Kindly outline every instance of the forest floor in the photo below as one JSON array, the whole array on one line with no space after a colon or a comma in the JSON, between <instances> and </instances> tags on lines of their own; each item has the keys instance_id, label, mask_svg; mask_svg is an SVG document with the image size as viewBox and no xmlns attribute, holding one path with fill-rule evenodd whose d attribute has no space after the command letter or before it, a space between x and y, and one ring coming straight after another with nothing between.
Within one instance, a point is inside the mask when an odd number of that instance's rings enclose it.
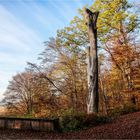
<instances>
[{"instance_id":1,"label":"forest floor","mask_svg":"<svg viewBox=\"0 0 140 140\"><path fill-rule=\"evenodd\" d=\"M58 133L50 132L52 133L42 132L38 132L32 131L34 132L28 131L10 130L0 130L0 139L140 139L140 112L137 112L133 113L121 116L116 119L110 123L105 124L87 129L73 132L62 133Z\"/></svg>"}]
</instances>

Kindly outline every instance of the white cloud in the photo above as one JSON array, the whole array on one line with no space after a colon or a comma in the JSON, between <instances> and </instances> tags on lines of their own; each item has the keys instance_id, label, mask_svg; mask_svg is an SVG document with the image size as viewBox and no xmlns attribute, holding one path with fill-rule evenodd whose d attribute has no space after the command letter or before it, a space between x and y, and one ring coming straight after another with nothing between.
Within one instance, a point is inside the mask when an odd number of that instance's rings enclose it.
<instances>
[{"instance_id":1,"label":"white cloud","mask_svg":"<svg viewBox=\"0 0 140 140\"><path fill-rule=\"evenodd\" d=\"M5 91L9 81L10 81L12 76L13 76L14 73L12 72L8 72L0 71L0 80L1 78L0 83L0 101L3 97L3 94Z\"/></svg>"},{"instance_id":2,"label":"white cloud","mask_svg":"<svg viewBox=\"0 0 140 140\"><path fill-rule=\"evenodd\" d=\"M11 13L13 12L8 11L4 6L0 5L0 99L3 97L2 94L6 88L8 84L8 82L11 78L12 76L16 74L16 72L20 72L26 65L26 61L34 61L34 59L39 52L36 51L40 50L37 48L42 45L40 44L44 41L37 35L37 33L26 25L15 16Z\"/></svg>"},{"instance_id":3,"label":"white cloud","mask_svg":"<svg viewBox=\"0 0 140 140\"><path fill-rule=\"evenodd\" d=\"M62 19L58 18L58 10L57 12L53 12L53 6L52 9L49 9L50 5L50 0L49 2L47 1L42 4L41 4L34 2L27 2L29 3L22 1L21 3L20 1L20 6L23 7L24 7L25 11L28 12L29 15L33 18L36 23L38 23L39 26L43 27L46 32L47 33L54 32L54 29L56 29L56 27L64 25L64 21L63 23ZM63 15L63 19L65 18Z\"/></svg>"},{"instance_id":4,"label":"white cloud","mask_svg":"<svg viewBox=\"0 0 140 140\"><path fill-rule=\"evenodd\" d=\"M42 40L41 39L35 32L25 25L20 21L6 9L5 10L4 6L0 5L0 37L0 47L5 47L5 46L10 48L11 46L11 49L18 49L18 50L22 48L22 51L30 50L31 45L33 45L40 44Z\"/></svg>"},{"instance_id":5,"label":"white cloud","mask_svg":"<svg viewBox=\"0 0 140 140\"><path fill-rule=\"evenodd\" d=\"M8 85L8 81L11 80L12 76L13 76L18 72L22 72L24 69L26 65L26 57L22 56L23 55L15 56L13 55L15 54L11 54L0 52L0 65L1 63L0 68L0 100L1 100L3 96L2 95L6 89L6 88Z\"/></svg>"},{"instance_id":6,"label":"white cloud","mask_svg":"<svg viewBox=\"0 0 140 140\"><path fill-rule=\"evenodd\" d=\"M11 54L3 52L0 52L0 59L1 67L0 65L1 69L5 69L6 68L2 67L4 63L5 67L6 65L8 70L8 68L13 69L11 68L16 66L18 66L16 65L21 66L26 64L25 59L26 61L26 57L19 55L16 56L15 54ZM12 66L12 67L8 67L8 66Z\"/></svg>"}]
</instances>

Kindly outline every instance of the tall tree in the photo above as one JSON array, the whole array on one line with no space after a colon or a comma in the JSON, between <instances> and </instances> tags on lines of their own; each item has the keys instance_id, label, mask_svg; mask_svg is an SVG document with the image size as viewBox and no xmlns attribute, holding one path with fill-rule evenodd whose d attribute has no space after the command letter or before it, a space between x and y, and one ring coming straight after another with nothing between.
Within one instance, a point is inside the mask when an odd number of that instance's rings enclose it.
<instances>
[{"instance_id":1,"label":"tall tree","mask_svg":"<svg viewBox=\"0 0 140 140\"><path fill-rule=\"evenodd\" d=\"M88 71L87 69L88 75L88 93L87 108L87 112L88 114L93 113L97 113L98 111L98 103L99 99L98 94L98 63L97 46L97 29L96 25L99 12L94 12L94 13L89 10L90 9L85 9L86 13L87 21L88 31L90 46L88 49Z\"/></svg>"}]
</instances>

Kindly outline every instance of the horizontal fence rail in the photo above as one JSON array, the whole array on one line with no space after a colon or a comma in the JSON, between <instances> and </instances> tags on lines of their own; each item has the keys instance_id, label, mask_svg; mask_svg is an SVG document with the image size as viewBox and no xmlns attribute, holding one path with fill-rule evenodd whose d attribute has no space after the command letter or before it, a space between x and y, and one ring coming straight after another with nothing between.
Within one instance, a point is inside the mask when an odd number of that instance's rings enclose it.
<instances>
[{"instance_id":1,"label":"horizontal fence rail","mask_svg":"<svg viewBox=\"0 0 140 140\"><path fill-rule=\"evenodd\" d=\"M44 119L36 118L38 119L24 118L14 118L0 117L0 129L13 129L26 130L30 130L45 131L58 131L58 132L60 131L59 120L60 119L46 119L42 118Z\"/></svg>"}]
</instances>

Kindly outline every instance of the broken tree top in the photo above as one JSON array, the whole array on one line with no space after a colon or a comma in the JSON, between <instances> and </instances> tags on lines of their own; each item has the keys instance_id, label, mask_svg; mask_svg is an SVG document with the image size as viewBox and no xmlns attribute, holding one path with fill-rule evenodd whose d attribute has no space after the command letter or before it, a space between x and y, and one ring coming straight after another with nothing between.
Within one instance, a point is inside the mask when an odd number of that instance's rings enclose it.
<instances>
[{"instance_id":1,"label":"broken tree top","mask_svg":"<svg viewBox=\"0 0 140 140\"><path fill-rule=\"evenodd\" d=\"M99 14L99 11L92 12L92 11L87 8L85 8L85 10L87 14L92 15Z\"/></svg>"},{"instance_id":2,"label":"broken tree top","mask_svg":"<svg viewBox=\"0 0 140 140\"><path fill-rule=\"evenodd\" d=\"M96 25L95 25L98 17L99 13L99 11L92 12L92 11L87 8L85 8L86 16L86 18L89 20L86 20L90 22L86 24L91 25L93 23L95 23L94 25L96 28Z\"/></svg>"}]
</instances>

